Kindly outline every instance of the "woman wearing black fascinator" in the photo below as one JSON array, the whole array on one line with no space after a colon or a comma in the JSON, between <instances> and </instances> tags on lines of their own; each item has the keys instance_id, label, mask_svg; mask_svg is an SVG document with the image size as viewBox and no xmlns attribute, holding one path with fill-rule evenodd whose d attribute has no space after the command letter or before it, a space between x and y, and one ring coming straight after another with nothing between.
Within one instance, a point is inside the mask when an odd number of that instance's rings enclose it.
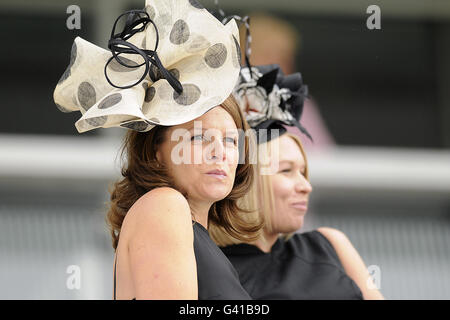
<instances>
[{"instance_id":1,"label":"woman wearing black fascinator","mask_svg":"<svg viewBox=\"0 0 450 320\"><path fill-rule=\"evenodd\" d=\"M312 191L306 155L299 137L288 132L285 126L297 127L309 139L313 139L300 122L304 101L307 97L308 91L302 80L301 74L284 75L277 65L242 68L239 81L234 91L234 95L249 124L256 132L258 144L258 156L255 174L256 178L249 191L240 201L241 206L249 210L253 210L253 215L245 218L264 221L263 231L257 241L244 241L231 237L219 226L211 227L210 233L214 241L218 244L237 270L242 284L253 299L384 299L373 284L365 264L345 234L333 228L322 227L312 231L301 233L296 233L302 226L308 207L309 196Z\"/></svg>"}]
</instances>

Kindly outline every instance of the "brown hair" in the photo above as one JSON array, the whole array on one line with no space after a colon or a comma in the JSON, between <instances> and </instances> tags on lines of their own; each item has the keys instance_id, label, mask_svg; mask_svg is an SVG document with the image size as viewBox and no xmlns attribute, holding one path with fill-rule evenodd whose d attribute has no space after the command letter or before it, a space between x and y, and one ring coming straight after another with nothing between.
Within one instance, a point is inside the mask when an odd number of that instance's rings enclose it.
<instances>
[{"instance_id":1,"label":"brown hair","mask_svg":"<svg viewBox=\"0 0 450 320\"><path fill-rule=\"evenodd\" d=\"M115 250L118 244L122 223L130 207L142 196L150 190L160 187L171 187L176 189L173 179L164 167L160 166L156 158L156 151L158 147L165 140L165 133L169 127L157 126L148 132L128 131L122 145L121 156L126 152L127 163L122 167L121 173L123 178L113 184L110 193L110 201L106 219L112 238L112 245ZM238 207L237 200L245 195L253 181L254 177L253 165L249 162L249 138L246 136L239 150L244 152L244 162L238 164L233 187L227 197L213 204L209 210L208 219L209 224L222 227L225 232L234 238L244 241L252 241L258 238L263 224L261 220L249 222L242 216L250 211ZM237 129L248 130L249 128L233 96L231 94L221 105L232 117L236 125Z\"/></svg>"},{"instance_id":2,"label":"brown hair","mask_svg":"<svg viewBox=\"0 0 450 320\"><path fill-rule=\"evenodd\" d=\"M258 160L255 166L255 179L253 184L248 192L244 197L240 199L239 204L247 210L253 212L247 217L247 221L255 221L259 220L264 222L263 228L270 231L272 227L270 216L274 211L274 199L271 175L264 175L260 174L263 164L267 162L271 155L272 142L277 142L271 139L269 142L258 145ZM223 247L234 244L238 244L244 242L250 242L232 236L224 231L222 227L213 226L209 231L211 237L216 244ZM288 132L284 134L294 140L298 146L303 156L305 163L305 177L309 182L309 175L307 159L303 146L299 137ZM293 233L282 234L287 241L293 234ZM264 235L261 231L259 235L264 241Z\"/></svg>"}]
</instances>

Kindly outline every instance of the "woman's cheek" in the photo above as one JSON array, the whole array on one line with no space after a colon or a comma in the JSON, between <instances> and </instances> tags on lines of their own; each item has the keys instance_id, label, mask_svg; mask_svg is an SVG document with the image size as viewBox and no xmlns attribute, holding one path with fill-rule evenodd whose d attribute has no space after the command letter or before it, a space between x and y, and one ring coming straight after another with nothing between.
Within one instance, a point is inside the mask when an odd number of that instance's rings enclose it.
<instances>
[{"instance_id":1,"label":"woman's cheek","mask_svg":"<svg viewBox=\"0 0 450 320\"><path fill-rule=\"evenodd\" d=\"M273 194L274 192L275 199L279 199L280 191L280 180L277 174L272 176L272 180Z\"/></svg>"},{"instance_id":2,"label":"woman's cheek","mask_svg":"<svg viewBox=\"0 0 450 320\"><path fill-rule=\"evenodd\" d=\"M279 199L283 199L287 197L290 193L290 191L293 187L291 182L290 179L278 174L275 174L272 179L273 183L274 191L275 196Z\"/></svg>"},{"instance_id":3,"label":"woman's cheek","mask_svg":"<svg viewBox=\"0 0 450 320\"><path fill-rule=\"evenodd\" d=\"M232 166L237 167L239 160L239 151L237 147L229 147L231 148L227 148L227 151L226 158L229 165L234 165Z\"/></svg>"},{"instance_id":4,"label":"woman's cheek","mask_svg":"<svg viewBox=\"0 0 450 320\"><path fill-rule=\"evenodd\" d=\"M190 151L190 160L189 164L200 164L203 162L204 156L204 150L201 144L196 144L194 143L186 147L186 151L187 149L189 153Z\"/></svg>"}]
</instances>

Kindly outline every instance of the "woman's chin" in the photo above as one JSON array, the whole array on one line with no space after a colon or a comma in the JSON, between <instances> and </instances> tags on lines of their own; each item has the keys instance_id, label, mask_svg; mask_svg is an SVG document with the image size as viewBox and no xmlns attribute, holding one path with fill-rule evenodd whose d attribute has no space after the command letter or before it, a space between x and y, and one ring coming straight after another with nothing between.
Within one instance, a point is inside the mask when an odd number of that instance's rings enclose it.
<instances>
[{"instance_id":1,"label":"woman's chin","mask_svg":"<svg viewBox=\"0 0 450 320\"><path fill-rule=\"evenodd\" d=\"M224 186L210 186L204 189L204 197L214 202L222 200L228 196L231 191L230 187Z\"/></svg>"},{"instance_id":2,"label":"woman's chin","mask_svg":"<svg viewBox=\"0 0 450 320\"><path fill-rule=\"evenodd\" d=\"M301 217L297 217L291 221L291 223L285 227L285 229L283 233L289 233L294 232L298 230L303 226L304 222L304 218L303 216Z\"/></svg>"}]
</instances>

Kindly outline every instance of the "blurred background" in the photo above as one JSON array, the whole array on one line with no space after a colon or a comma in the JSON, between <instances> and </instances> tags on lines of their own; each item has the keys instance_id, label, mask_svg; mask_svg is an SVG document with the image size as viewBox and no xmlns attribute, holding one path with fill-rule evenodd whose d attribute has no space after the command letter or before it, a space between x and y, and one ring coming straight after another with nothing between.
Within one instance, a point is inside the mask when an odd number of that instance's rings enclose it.
<instances>
[{"instance_id":1,"label":"blurred background","mask_svg":"<svg viewBox=\"0 0 450 320\"><path fill-rule=\"evenodd\" d=\"M245 0L222 0L221 6L227 14L250 14L253 40L251 62L255 64L279 63L285 73L300 71L310 90L311 99L306 103L302 122L315 139L314 145L304 138L308 154L313 190L310 209L301 232L323 226L335 227L346 233L362 257L387 299L450 299L450 2L446 0L340 0ZM111 299L113 280L113 251L105 219L109 184L119 178L121 162L118 152L124 131L109 129L78 134L74 126L78 113L63 114L54 105L52 95L57 82L69 63L72 42L77 35L105 48L115 18L125 10L144 7L144 0L74 0L0 0L1 67L0 90L2 116L0 120L0 299ZM66 25L68 5L77 5L81 10L81 29L69 30ZM381 29L369 29L366 22L374 13L366 13L369 5L379 5L381 16ZM72 273L71 266L76 266L81 273L81 287L73 289L67 283ZM213 1L200 0L206 7L214 9Z\"/></svg>"}]
</instances>

